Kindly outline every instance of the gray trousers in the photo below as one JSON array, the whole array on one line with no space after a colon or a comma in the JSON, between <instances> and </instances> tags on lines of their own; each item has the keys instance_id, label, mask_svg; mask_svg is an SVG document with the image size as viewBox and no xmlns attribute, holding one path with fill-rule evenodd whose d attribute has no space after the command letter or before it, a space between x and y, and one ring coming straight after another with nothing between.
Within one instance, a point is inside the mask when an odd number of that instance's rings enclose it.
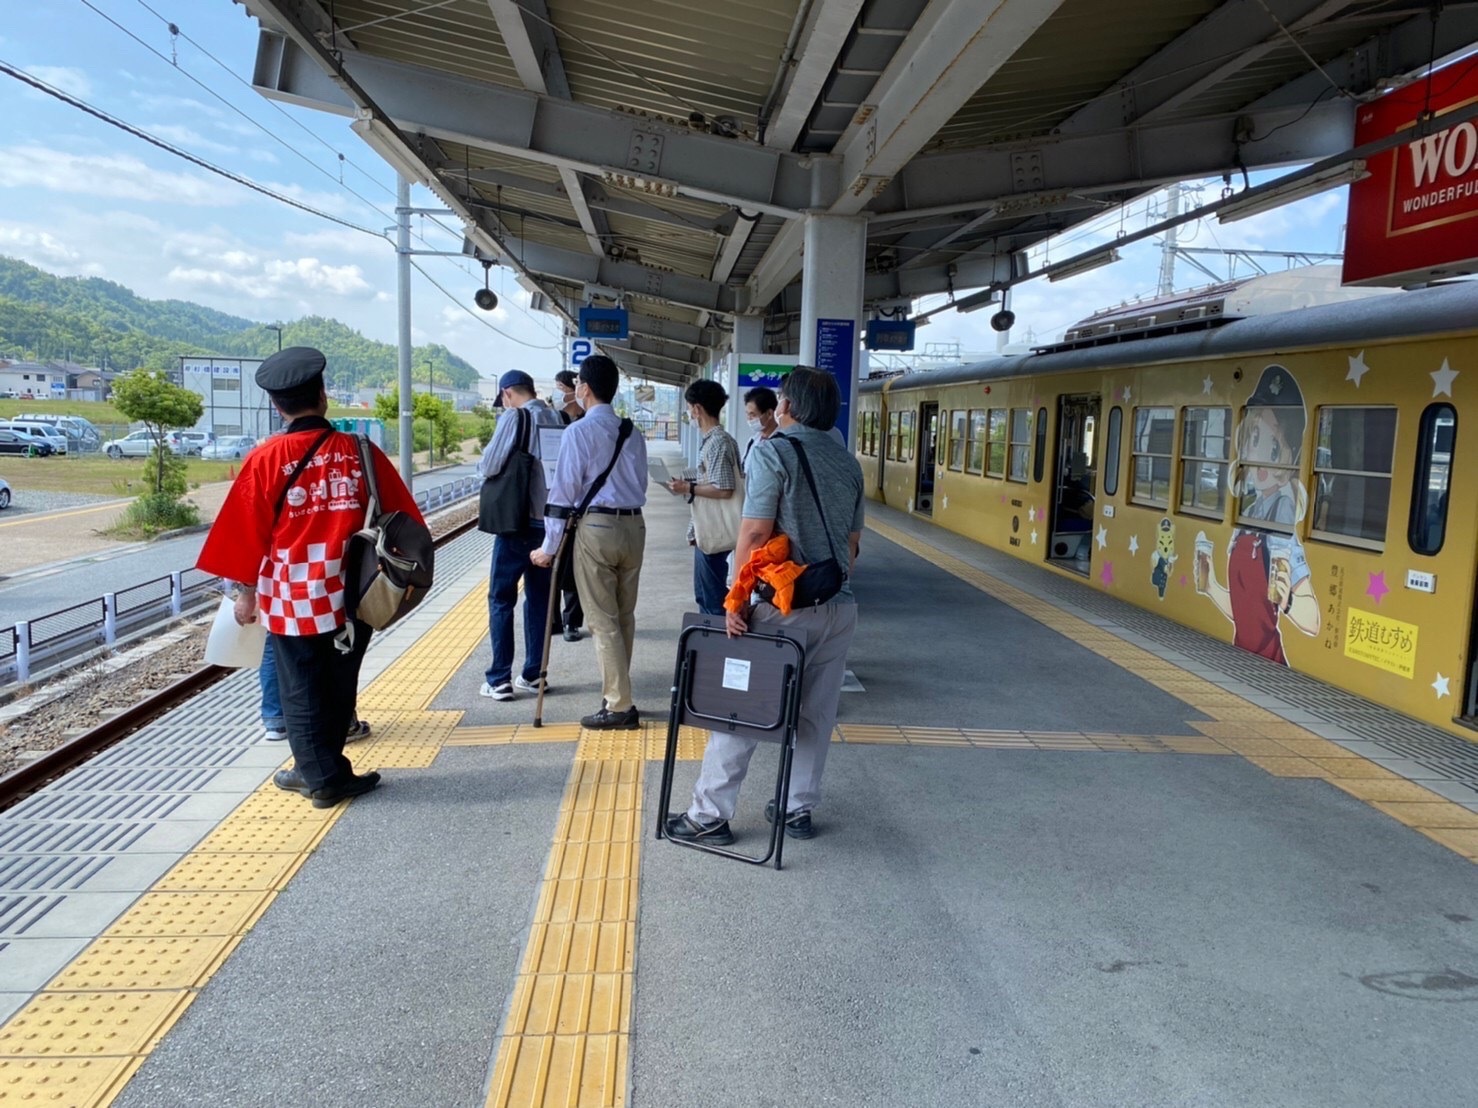
<instances>
[{"instance_id":1,"label":"gray trousers","mask_svg":"<svg viewBox=\"0 0 1478 1108\"><path fill-rule=\"evenodd\" d=\"M835 724L848 649L856 629L857 604L835 601L783 617L773 606L761 603L754 611L754 619L805 629L810 637L806 648L798 731L787 805L788 814L808 812L819 802L821 779ZM732 819L748 765L760 740L711 732L688 816L706 822Z\"/></svg>"}]
</instances>

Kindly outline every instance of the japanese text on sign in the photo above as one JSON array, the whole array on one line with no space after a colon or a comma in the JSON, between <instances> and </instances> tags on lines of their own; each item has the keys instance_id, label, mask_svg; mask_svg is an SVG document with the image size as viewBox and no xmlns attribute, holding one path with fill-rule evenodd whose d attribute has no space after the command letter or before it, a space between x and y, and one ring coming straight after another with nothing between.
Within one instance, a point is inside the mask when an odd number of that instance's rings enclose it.
<instances>
[{"instance_id":1,"label":"japanese text on sign","mask_svg":"<svg viewBox=\"0 0 1478 1108\"><path fill-rule=\"evenodd\" d=\"M1409 679L1413 678L1418 634L1418 626L1352 607L1347 612L1344 651L1346 656Z\"/></svg>"}]
</instances>

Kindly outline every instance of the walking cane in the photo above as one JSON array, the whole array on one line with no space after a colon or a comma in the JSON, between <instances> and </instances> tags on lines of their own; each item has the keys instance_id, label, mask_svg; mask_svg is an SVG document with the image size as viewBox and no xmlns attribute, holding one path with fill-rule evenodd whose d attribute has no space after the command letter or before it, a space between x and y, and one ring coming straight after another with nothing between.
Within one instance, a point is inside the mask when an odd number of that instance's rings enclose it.
<instances>
[{"instance_id":1,"label":"walking cane","mask_svg":"<svg viewBox=\"0 0 1478 1108\"><path fill-rule=\"evenodd\" d=\"M542 727L542 714L550 657L553 625L560 595L558 584L570 536L577 522L571 518L562 534L551 567L551 578L544 633L541 667L539 672L538 689L533 725L536 729Z\"/></svg>"}]
</instances>

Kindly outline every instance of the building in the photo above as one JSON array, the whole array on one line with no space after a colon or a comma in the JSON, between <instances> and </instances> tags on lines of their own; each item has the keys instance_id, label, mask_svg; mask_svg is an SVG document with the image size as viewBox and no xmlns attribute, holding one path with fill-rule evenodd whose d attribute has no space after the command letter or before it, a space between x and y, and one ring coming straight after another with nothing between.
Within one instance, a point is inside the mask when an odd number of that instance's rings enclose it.
<instances>
[{"instance_id":1,"label":"building","mask_svg":"<svg viewBox=\"0 0 1478 1108\"><path fill-rule=\"evenodd\" d=\"M262 440L281 426L281 418L268 396L255 382L255 374L264 359L181 356L175 382L200 396L204 402L204 413L195 428L213 432L217 435L247 435Z\"/></svg>"},{"instance_id":2,"label":"building","mask_svg":"<svg viewBox=\"0 0 1478 1108\"><path fill-rule=\"evenodd\" d=\"M28 399L66 399L67 377L64 372L36 362L26 361L0 361L0 397Z\"/></svg>"}]
</instances>

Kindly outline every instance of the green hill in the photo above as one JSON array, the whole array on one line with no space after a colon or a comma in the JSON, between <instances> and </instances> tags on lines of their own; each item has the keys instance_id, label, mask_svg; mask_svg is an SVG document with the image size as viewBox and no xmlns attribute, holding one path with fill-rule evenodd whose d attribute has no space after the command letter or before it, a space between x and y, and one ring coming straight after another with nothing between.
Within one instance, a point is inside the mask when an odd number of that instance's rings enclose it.
<instances>
[{"instance_id":1,"label":"green hill","mask_svg":"<svg viewBox=\"0 0 1478 1108\"><path fill-rule=\"evenodd\" d=\"M173 368L179 355L264 356L278 349L278 333L263 324L181 300L144 300L124 286L98 278L59 277L16 259L0 257L0 354L43 360L63 359L120 370ZM327 355L331 388L394 385L397 361L395 346L369 339L336 320L311 315L282 325L282 344L315 346ZM474 389L478 374L473 366L438 343L415 348L413 360L419 380L429 361L437 384Z\"/></svg>"}]
</instances>

